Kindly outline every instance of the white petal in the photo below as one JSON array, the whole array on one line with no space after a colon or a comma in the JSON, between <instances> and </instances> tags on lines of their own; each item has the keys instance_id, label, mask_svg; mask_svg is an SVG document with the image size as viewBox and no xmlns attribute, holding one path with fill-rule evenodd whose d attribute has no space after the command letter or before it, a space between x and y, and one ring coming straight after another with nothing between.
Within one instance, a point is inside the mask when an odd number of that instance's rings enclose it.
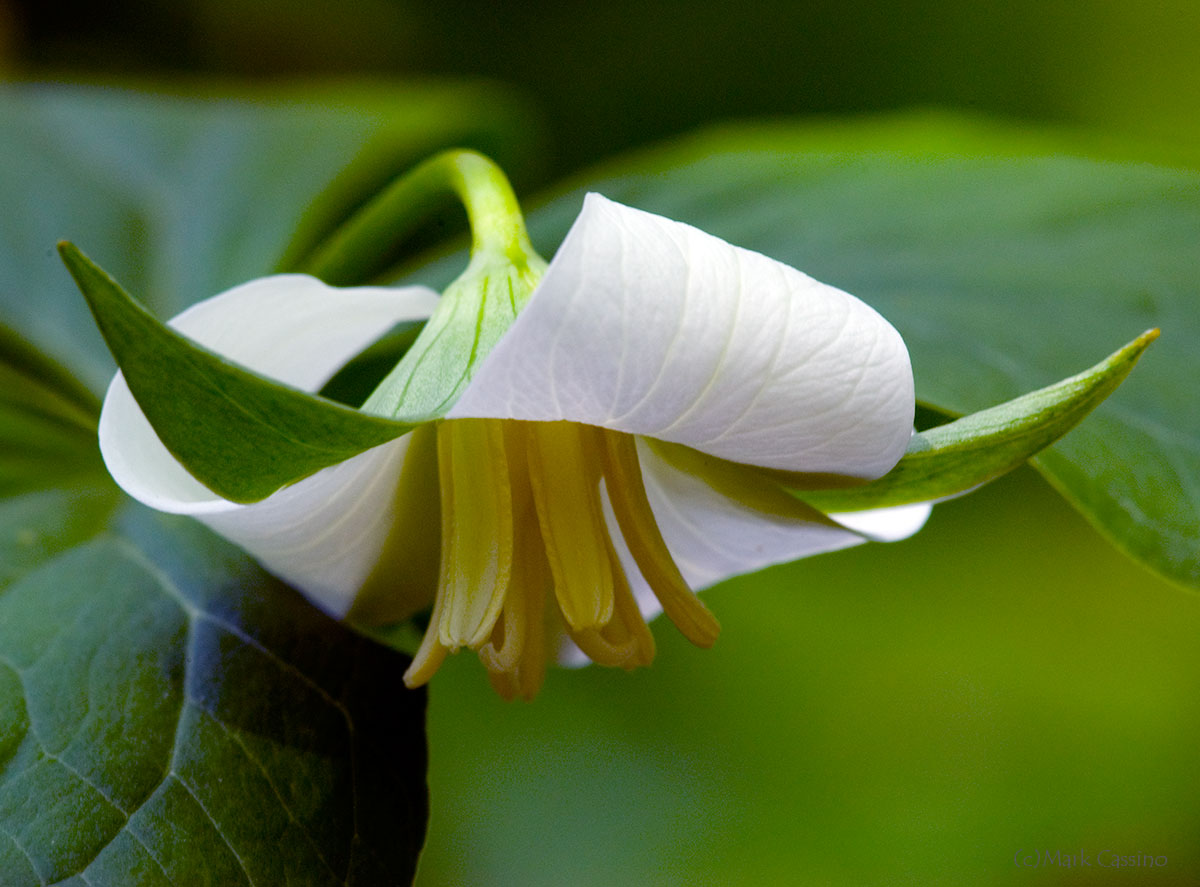
<instances>
[{"instance_id":1,"label":"white petal","mask_svg":"<svg viewBox=\"0 0 1200 887\"><path fill-rule=\"evenodd\" d=\"M864 535L873 541L890 542L902 540L914 534L923 527L932 509L932 503L927 502L854 512L832 513L828 516L846 527Z\"/></svg>"},{"instance_id":2,"label":"white petal","mask_svg":"<svg viewBox=\"0 0 1200 887\"><path fill-rule=\"evenodd\" d=\"M260 561L265 567L306 593L328 612L342 616L376 561L392 521L392 501L408 440L403 437L324 470L253 505L237 505L215 495L189 475L160 442L118 372L107 392L99 424L100 448L112 477L134 498L158 510L193 515ZM193 306L170 321L170 325L209 348L263 374L305 390L317 391L344 363L400 321L426 319L437 303L437 294L425 288L333 288L304 275L281 275L252 281Z\"/></svg>"},{"instance_id":3,"label":"white petal","mask_svg":"<svg viewBox=\"0 0 1200 887\"><path fill-rule=\"evenodd\" d=\"M731 460L787 470L875 477L887 471L904 452L911 433L914 398L910 362L900 335L872 309L851 296L758 253L738 248L692 227L620 205L592 193L530 302L481 366L450 415L546 420L574 420L676 442Z\"/></svg>"},{"instance_id":4,"label":"white petal","mask_svg":"<svg viewBox=\"0 0 1200 887\"><path fill-rule=\"evenodd\" d=\"M410 436L405 436L321 471L253 505L237 505L196 515L198 519L254 557L262 566L301 591L323 609L338 618L347 613L357 593L377 563L395 518L393 503Z\"/></svg>"},{"instance_id":5,"label":"white petal","mask_svg":"<svg viewBox=\"0 0 1200 887\"><path fill-rule=\"evenodd\" d=\"M770 515L745 507L717 492L703 481L675 468L639 440L638 451L648 498L667 546L692 590L698 591L732 577L777 564L848 547L867 541L898 541L919 531L933 507L927 503L832 515L847 530ZM604 504L609 533L643 615L650 621L663 611L623 539L605 493ZM561 665L577 667L591 662L565 635L559 641L558 660Z\"/></svg>"},{"instance_id":6,"label":"white petal","mask_svg":"<svg viewBox=\"0 0 1200 887\"><path fill-rule=\"evenodd\" d=\"M773 565L852 546L866 541L863 536L848 529L765 513L745 506L721 494L702 480L676 468L655 454L651 448L639 441L638 449L647 495L665 541L688 584L697 591L731 577Z\"/></svg>"}]
</instances>

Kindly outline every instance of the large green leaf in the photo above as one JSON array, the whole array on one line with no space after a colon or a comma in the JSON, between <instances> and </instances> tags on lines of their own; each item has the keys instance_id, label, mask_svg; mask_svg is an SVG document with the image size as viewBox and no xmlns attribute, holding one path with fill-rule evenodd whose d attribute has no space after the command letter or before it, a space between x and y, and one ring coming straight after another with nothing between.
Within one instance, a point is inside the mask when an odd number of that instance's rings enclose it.
<instances>
[{"instance_id":1,"label":"large green leaf","mask_svg":"<svg viewBox=\"0 0 1200 887\"><path fill-rule=\"evenodd\" d=\"M406 658L346 632L199 526L124 506L96 456L94 428L99 393L115 369L83 299L52 249L58 239L73 238L134 289L160 318L303 254L373 190L435 149L466 143L512 161L519 108L496 90L456 86L330 87L310 84L284 90L170 97L115 90L25 86L0 88L0 363L0 727L0 884L392 884L411 878L425 824L423 694L401 690Z\"/></svg>"},{"instance_id":2,"label":"large green leaf","mask_svg":"<svg viewBox=\"0 0 1200 887\"><path fill-rule=\"evenodd\" d=\"M1034 463L1099 529L1134 557L1176 581L1200 586L1200 411L1195 408L1196 342L1200 340L1200 173L1068 156L1074 147L1053 138L963 119L916 115L858 122L752 125L719 128L607 165L530 217L532 235L541 248L557 243L577 212L585 189L695 225L735 243L766 253L867 300L896 325L910 345L919 399L953 413L971 413L1046 385L1092 363L1097 355L1153 326L1162 328L1162 339L1116 394L1059 443L1039 456Z\"/></svg>"},{"instance_id":3,"label":"large green leaf","mask_svg":"<svg viewBox=\"0 0 1200 887\"><path fill-rule=\"evenodd\" d=\"M25 491L59 485L90 476L104 476L95 444L96 421L100 402L59 365L33 348L12 330L0 324L0 497L12 496Z\"/></svg>"},{"instance_id":4,"label":"large green leaf","mask_svg":"<svg viewBox=\"0 0 1200 887\"><path fill-rule=\"evenodd\" d=\"M62 367L29 345L14 331L0 324L0 591L51 557L91 538L103 528L118 499L118 492L105 471L96 446L96 423L100 402Z\"/></svg>"},{"instance_id":5,"label":"large green leaf","mask_svg":"<svg viewBox=\"0 0 1200 887\"><path fill-rule=\"evenodd\" d=\"M52 86L0 86L0 206L0 321L19 331L31 344L56 357L96 392L112 375L113 363L80 296L51 249L60 239L74 242L161 318L170 317L194 302L271 271L288 256L293 263L358 205L398 174L440 148L459 145L485 150L506 166L520 166L527 130L525 113L509 94L490 88L458 85L386 86L301 83L290 87L225 94L208 91L175 95Z\"/></svg>"},{"instance_id":6,"label":"large green leaf","mask_svg":"<svg viewBox=\"0 0 1200 887\"><path fill-rule=\"evenodd\" d=\"M399 689L406 660L340 627L190 520L160 517L136 506L116 533L105 534L50 561L11 585L0 599L0 865L6 887L75 881L95 885L221 884L287 884L371 885L411 880L425 822L423 694Z\"/></svg>"}]
</instances>

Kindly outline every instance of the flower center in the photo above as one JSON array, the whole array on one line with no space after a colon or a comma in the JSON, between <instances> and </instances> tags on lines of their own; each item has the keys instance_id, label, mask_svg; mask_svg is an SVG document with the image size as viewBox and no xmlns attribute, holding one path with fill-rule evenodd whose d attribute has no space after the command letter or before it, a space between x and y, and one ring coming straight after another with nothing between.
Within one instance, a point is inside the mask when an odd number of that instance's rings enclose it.
<instances>
[{"instance_id":1,"label":"flower center","mask_svg":"<svg viewBox=\"0 0 1200 887\"><path fill-rule=\"evenodd\" d=\"M544 679L548 632L557 643L563 632L594 662L629 669L652 662L655 643L634 597L609 531L615 523L638 569L672 621L696 645L709 647L720 631L715 619L687 586L665 544L645 492L633 436L572 422L529 422L489 419L461 419L439 422L436 433L441 504L441 561L431 623L404 681L411 687L426 683L448 654L464 646L477 650L497 690L507 698L533 698Z\"/></svg>"}]
</instances>

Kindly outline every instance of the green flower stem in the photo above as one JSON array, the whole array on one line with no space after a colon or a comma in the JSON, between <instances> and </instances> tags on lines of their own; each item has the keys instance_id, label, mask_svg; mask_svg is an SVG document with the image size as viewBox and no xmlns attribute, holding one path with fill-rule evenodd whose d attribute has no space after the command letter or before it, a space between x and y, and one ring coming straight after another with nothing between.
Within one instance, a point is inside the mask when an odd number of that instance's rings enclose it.
<instances>
[{"instance_id":1,"label":"green flower stem","mask_svg":"<svg viewBox=\"0 0 1200 887\"><path fill-rule=\"evenodd\" d=\"M472 258L484 254L521 261L533 253L519 205L504 172L490 159L474 151L458 149L440 153L401 176L333 233L296 270L314 275L332 285L358 285L379 270L380 258L407 235L425 218L445 203L447 196L457 196L466 209L472 236Z\"/></svg>"}]
</instances>

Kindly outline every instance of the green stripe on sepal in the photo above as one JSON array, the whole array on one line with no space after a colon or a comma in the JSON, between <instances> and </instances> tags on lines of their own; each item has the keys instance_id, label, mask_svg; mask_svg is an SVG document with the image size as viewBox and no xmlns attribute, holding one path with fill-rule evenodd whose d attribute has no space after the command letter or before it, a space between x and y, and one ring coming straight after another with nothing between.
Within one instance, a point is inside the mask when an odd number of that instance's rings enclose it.
<instances>
[{"instance_id":1,"label":"green stripe on sepal","mask_svg":"<svg viewBox=\"0 0 1200 887\"><path fill-rule=\"evenodd\" d=\"M167 449L199 481L222 498L241 503L260 501L284 486L406 433L413 425L362 412L269 379L232 362L199 345L159 321L71 243L59 244L60 255L88 302L97 323L138 404Z\"/></svg>"},{"instance_id":2,"label":"green stripe on sepal","mask_svg":"<svg viewBox=\"0 0 1200 887\"><path fill-rule=\"evenodd\" d=\"M400 421L419 423L436 419L449 411L472 379L473 374L531 296L547 266L531 245L518 201L503 171L490 159L472 150L454 149L440 153L403 174L336 231L298 266L300 270L326 281L345 284L367 278L390 247L447 195L457 196L466 210L472 234L471 259L465 271L447 287L431 317L403 355L366 399L363 410Z\"/></svg>"},{"instance_id":3,"label":"green stripe on sepal","mask_svg":"<svg viewBox=\"0 0 1200 887\"><path fill-rule=\"evenodd\" d=\"M914 435L905 455L886 476L856 487L825 490L788 490L825 513L847 512L945 499L964 493L1012 470L1068 432L1120 385L1159 331L1149 330L1087 371L1013 400Z\"/></svg>"},{"instance_id":4,"label":"green stripe on sepal","mask_svg":"<svg viewBox=\"0 0 1200 887\"><path fill-rule=\"evenodd\" d=\"M528 301L545 271L545 263L531 251L515 258L488 252L474 254L466 271L448 286L429 321L403 358L368 397L362 408L374 414L391 416L397 420L418 423L441 417L453 407L486 357L515 320L521 308Z\"/></svg>"}]
</instances>

